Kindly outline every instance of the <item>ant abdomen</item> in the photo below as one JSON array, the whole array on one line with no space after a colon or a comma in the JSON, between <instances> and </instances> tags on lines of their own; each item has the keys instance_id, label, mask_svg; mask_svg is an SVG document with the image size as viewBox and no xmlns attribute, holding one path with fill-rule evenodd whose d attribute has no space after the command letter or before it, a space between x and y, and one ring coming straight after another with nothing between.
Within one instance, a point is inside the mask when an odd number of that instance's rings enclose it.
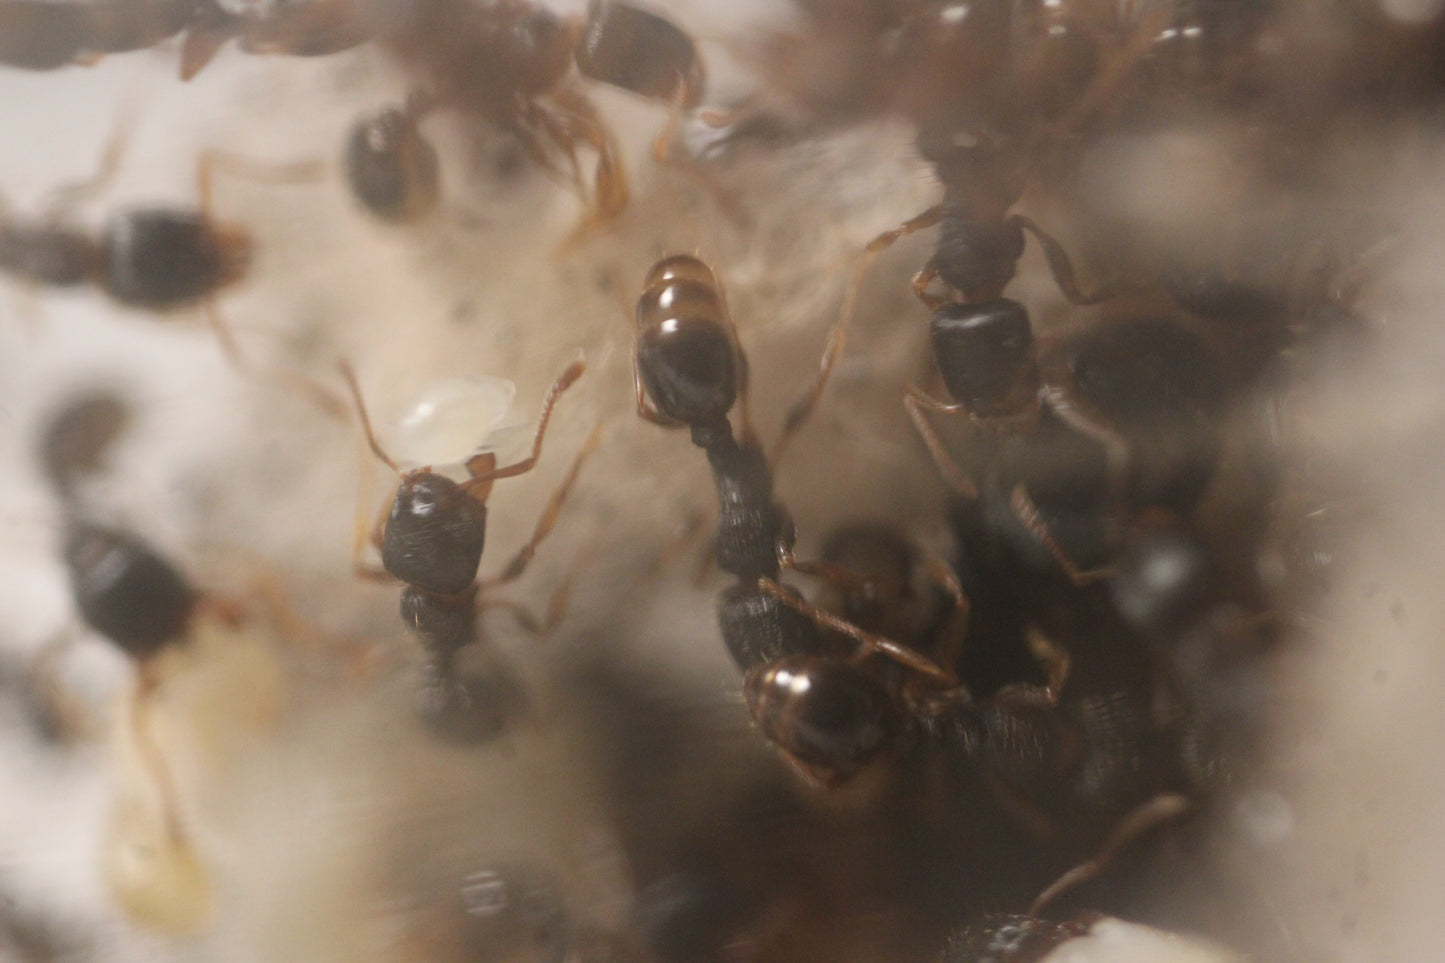
<instances>
[{"instance_id":1,"label":"ant abdomen","mask_svg":"<svg viewBox=\"0 0 1445 963\"><path fill-rule=\"evenodd\" d=\"M170 564L137 537L87 522L74 522L70 530L63 553L71 577L76 605L85 621L98 632L112 640L131 657L142 661L183 636L197 597L182 575Z\"/></svg>"},{"instance_id":2,"label":"ant abdomen","mask_svg":"<svg viewBox=\"0 0 1445 963\"><path fill-rule=\"evenodd\" d=\"M423 668L423 678L417 700L417 714L432 732L450 741L465 744L481 744L496 738L517 718L526 700L521 682L494 660L484 667L459 669L452 658L446 657L426 664Z\"/></svg>"},{"instance_id":3,"label":"ant abdomen","mask_svg":"<svg viewBox=\"0 0 1445 963\"><path fill-rule=\"evenodd\" d=\"M111 296L125 304L153 308L164 308L197 302L243 276L251 250L247 239L235 232L221 229L198 212L147 208L130 211L110 220L103 238L106 269L100 283Z\"/></svg>"},{"instance_id":4,"label":"ant abdomen","mask_svg":"<svg viewBox=\"0 0 1445 963\"><path fill-rule=\"evenodd\" d=\"M718 616L724 642L735 663L745 672L788 655L817 654L821 648L821 637L813 621L772 594L750 585L738 584L725 589L719 597ZM797 594L785 586L784 591Z\"/></svg>"},{"instance_id":5,"label":"ant abdomen","mask_svg":"<svg viewBox=\"0 0 1445 963\"><path fill-rule=\"evenodd\" d=\"M578 69L584 76L651 98L665 100L674 97L680 83L686 90L683 107L693 107L702 87L702 71L695 44L687 34L666 18L631 5L603 0L594 0L589 10L586 26L575 56Z\"/></svg>"},{"instance_id":6,"label":"ant abdomen","mask_svg":"<svg viewBox=\"0 0 1445 963\"><path fill-rule=\"evenodd\" d=\"M935 311L931 323L931 334L934 353L945 384L952 397L977 417L1006 416L1020 412L1037 398L1040 377L1034 359L1034 341L1028 313L1022 305L1008 298L978 303L949 302Z\"/></svg>"},{"instance_id":7,"label":"ant abdomen","mask_svg":"<svg viewBox=\"0 0 1445 963\"><path fill-rule=\"evenodd\" d=\"M640 332L637 347L638 373L649 396L663 416L688 425L717 421L725 417L738 397L738 376L735 348L726 323L726 310L714 274L701 262L689 256L676 256L657 263L649 274L637 307L637 320Z\"/></svg>"},{"instance_id":8,"label":"ant abdomen","mask_svg":"<svg viewBox=\"0 0 1445 963\"><path fill-rule=\"evenodd\" d=\"M439 169L436 151L419 132L415 119L403 109L392 107L364 118L354 127L347 144L344 166L351 192L376 216L395 222L411 221L431 210L436 204L439 193Z\"/></svg>"},{"instance_id":9,"label":"ant abdomen","mask_svg":"<svg viewBox=\"0 0 1445 963\"><path fill-rule=\"evenodd\" d=\"M767 737L819 780L830 786L843 782L892 745L901 726L895 698L880 681L850 663L807 656L785 657L749 672L744 692L754 719Z\"/></svg>"},{"instance_id":10,"label":"ant abdomen","mask_svg":"<svg viewBox=\"0 0 1445 963\"><path fill-rule=\"evenodd\" d=\"M399 580L434 594L459 595L474 583L485 543L487 510L460 485L443 476L428 472L421 472L406 478L398 490L385 528L382 547L382 560L386 571Z\"/></svg>"}]
</instances>

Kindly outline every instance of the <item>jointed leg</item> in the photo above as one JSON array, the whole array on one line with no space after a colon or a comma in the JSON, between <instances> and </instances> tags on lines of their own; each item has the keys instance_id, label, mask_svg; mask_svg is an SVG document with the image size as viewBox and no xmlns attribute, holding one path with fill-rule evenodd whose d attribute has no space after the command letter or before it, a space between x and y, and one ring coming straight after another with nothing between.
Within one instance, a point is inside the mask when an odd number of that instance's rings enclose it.
<instances>
[{"instance_id":1,"label":"jointed leg","mask_svg":"<svg viewBox=\"0 0 1445 963\"><path fill-rule=\"evenodd\" d=\"M1010 497L1010 507L1016 518L1034 538L1038 540L1055 560L1075 586L1085 586L1113 574L1113 567L1105 566L1089 569L1079 569L1053 536L1041 512L1021 483L1014 487Z\"/></svg>"},{"instance_id":2,"label":"jointed leg","mask_svg":"<svg viewBox=\"0 0 1445 963\"><path fill-rule=\"evenodd\" d=\"M909 416L945 481L955 492L971 500L979 498L977 488L946 451L924 414L924 409L953 414L967 411L962 405L947 405L937 401L916 388L910 386L905 393L904 404Z\"/></svg>"},{"instance_id":3,"label":"jointed leg","mask_svg":"<svg viewBox=\"0 0 1445 963\"><path fill-rule=\"evenodd\" d=\"M846 333L856 309L857 300L871 265L876 256L899 239L937 224L942 216L942 206L935 206L907 221L898 227L882 233L867 244L856 265L845 293L839 316L830 330L814 383L808 391L788 409L780 436L774 444L769 457L769 462L776 465L791 438L811 414L827 385L834 367L846 344Z\"/></svg>"},{"instance_id":4,"label":"jointed leg","mask_svg":"<svg viewBox=\"0 0 1445 963\"><path fill-rule=\"evenodd\" d=\"M470 493L476 490L485 491L493 480L524 474L533 469L540 455L543 441L554 407L561 395L579 379L585 370L585 362L579 360L569 365L553 384L544 402L530 455L521 461L509 466L484 472L463 483L462 488Z\"/></svg>"},{"instance_id":5,"label":"jointed leg","mask_svg":"<svg viewBox=\"0 0 1445 963\"><path fill-rule=\"evenodd\" d=\"M523 574L540 544L553 530L565 502L577 480L585 460L598 446L601 435L600 425L590 434L565 477L553 493L537 522L531 537L497 576L482 581L478 587L483 594L489 589L515 580Z\"/></svg>"},{"instance_id":6,"label":"jointed leg","mask_svg":"<svg viewBox=\"0 0 1445 963\"><path fill-rule=\"evenodd\" d=\"M870 633L789 593L776 582L765 577L757 579L759 588L778 599L823 627L828 628L854 639L864 647L860 655L881 653L914 670L945 685L952 685L956 681L951 674L923 655L890 639Z\"/></svg>"},{"instance_id":7,"label":"jointed leg","mask_svg":"<svg viewBox=\"0 0 1445 963\"><path fill-rule=\"evenodd\" d=\"M1047 905L1063 894L1097 877L1122 850L1137 839L1158 827L1186 815L1192 807L1190 801L1182 795L1165 793L1146 801L1124 816L1107 838L1097 854L1066 872L1040 894L1030 907L1029 916L1038 916Z\"/></svg>"}]
</instances>

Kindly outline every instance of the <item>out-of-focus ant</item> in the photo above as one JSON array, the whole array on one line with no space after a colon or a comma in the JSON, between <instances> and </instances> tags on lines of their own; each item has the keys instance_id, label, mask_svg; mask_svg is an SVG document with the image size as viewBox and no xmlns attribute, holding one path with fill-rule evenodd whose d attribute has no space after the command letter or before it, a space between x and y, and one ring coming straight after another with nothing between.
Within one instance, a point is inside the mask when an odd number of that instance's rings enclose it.
<instances>
[{"instance_id":1,"label":"out-of-focus ant","mask_svg":"<svg viewBox=\"0 0 1445 963\"><path fill-rule=\"evenodd\" d=\"M71 577L75 603L86 624L115 644L135 664L138 680L124 708L125 721L119 732L115 806L106 838L102 864L107 883L124 911L139 924L167 934L194 934L206 925L214 909L215 887L207 859L197 839L195 821L218 790L214 778L254 736L272 724L281 706L281 671L268 645L234 604L196 591L175 567L135 534L75 517L69 521L63 556Z\"/></svg>"},{"instance_id":2,"label":"out-of-focus ant","mask_svg":"<svg viewBox=\"0 0 1445 963\"><path fill-rule=\"evenodd\" d=\"M478 570L485 543L488 498L495 480L526 474L536 466L552 411L559 398L585 371L583 362L571 364L553 384L543 406L529 456L511 465L498 468L495 452L482 452L467 460L468 479L460 483L427 468L404 472L375 438L357 381L349 366L342 365L369 445L375 456L402 477L387 516L372 532L371 541L380 550L384 574L357 566L363 576L389 576L404 583L400 606L402 618L419 639L428 656L420 710L424 719L443 735L463 741L484 741L495 736L517 713L523 696L519 682L494 658L485 667L460 666L461 652L478 639L477 618L479 607L507 608L532 631L545 632L558 613L541 622L516 603L477 597L493 587L513 581L524 573L539 544L550 534L585 459L598 440L594 433L549 501L532 534L498 576L478 582Z\"/></svg>"},{"instance_id":3,"label":"out-of-focus ant","mask_svg":"<svg viewBox=\"0 0 1445 963\"><path fill-rule=\"evenodd\" d=\"M282 53L301 56L327 55L353 47L370 38L370 30L353 0L284 0L280 3L242 9L214 0L106 0L94 3L50 2L46 0L0 0L0 63L25 69L48 70L71 64L91 63L109 54L145 49L184 32L179 72L186 81L199 72L228 40L236 38L247 53Z\"/></svg>"},{"instance_id":4,"label":"out-of-focus ant","mask_svg":"<svg viewBox=\"0 0 1445 963\"><path fill-rule=\"evenodd\" d=\"M362 117L348 138L344 166L353 193L368 210L386 220L410 223L433 209L438 189L436 154L417 128L423 117L440 108L479 118L513 135L539 166L555 170L553 151L560 151L569 177L591 207L579 232L615 219L627 203L628 189L612 138L593 104L571 78L573 67L583 76L650 98L673 103L673 116L657 143L659 155L679 111L696 104L702 89L702 65L692 39L668 19L637 6L612 0L593 0L584 19L563 19L540 4L523 0L478 4L457 0L424 0L383 21L380 42L423 77L423 84L403 105ZM579 169L577 147L588 147L598 156L590 190Z\"/></svg>"},{"instance_id":5,"label":"out-of-focus ant","mask_svg":"<svg viewBox=\"0 0 1445 963\"><path fill-rule=\"evenodd\" d=\"M228 361L240 372L277 383L304 396L334 418L344 416L345 406L327 389L300 374L259 368L247 359L215 304L216 295L247 277L254 241L244 229L217 219L213 213L214 180L218 172L266 183L288 184L313 178L318 170L313 163L264 164L213 151L205 153L197 164L198 207L192 209L158 205L132 207L112 213L98 233L89 233L67 223L68 208L101 189L116 173L124 143L124 130L112 139L98 172L88 181L59 189L50 210L36 221L21 221L7 214L0 215L0 269L21 281L50 288L69 288L90 283L120 305L164 314L200 306L218 338Z\"/></svg>"}]
</instances>

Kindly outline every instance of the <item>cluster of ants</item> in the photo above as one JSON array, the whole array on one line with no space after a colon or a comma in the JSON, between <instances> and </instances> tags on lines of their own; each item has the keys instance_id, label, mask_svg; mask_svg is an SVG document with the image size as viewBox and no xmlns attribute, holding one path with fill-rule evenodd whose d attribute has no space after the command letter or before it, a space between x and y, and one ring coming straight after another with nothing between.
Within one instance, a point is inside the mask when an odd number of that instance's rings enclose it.
<instances>
[{"instance_id":1,"label":"cluster of ants","mask_svg":"<svg viewBox=\"0 0 1445 963\"><path fill-rule=\"evenodd\" d=\"M857 273L813 386L789 412L771 458L750 423L749 371L717 272L695 254L665 256L643 278L635 319L637 415L687 432L706 458L717 488L716 566L733 581L718 597L718 627L758 732L817 795L860 793L912 836L906 865L927 866L927 882L897 884L935 929L958 933L943 959L1024 961L1082 929L1080 910L1127 911L1131 884L1169 871L1214 807L1253 772L1271 708L1269 664L1319 553L1297 545L1285 551L1295 581L1271 584L1260 561L1287 535L1303 542L1317 510L1279 519L1277 507L1337 501L1318 479L1295 478L1254 411L1287 403L1301 360L1321 345L1370 335L1353 304L1352 248L1279 279L1252 277L1226 256L1158 254L1105 216L1077 231L1091 262L1121 267L1106 284L1083 285L1065 243L1018 207L1044 187L1069 203L1082 156L1109 137L1222 120L1290 144L1261 165L1284 169L1326 142L1326 124L1363 112L1407 113L1439 101L1442 23L1402 26L1365 4L1323 13L1285 0L1192 0L1137 5L1105 0L798 0L797 36L779 37L762 61L763 94L718 116L725 151L765 147L871 117L902 119L942 188L941 202L867 245L862 264L907 235L937 228L936 246L911 285L928 310L936 388L912 387L899 400L952 496L953 558L933 558L891 527L854 526L829 539L821 561L798 560L791 518L775 498L772 463L824 397L866 274ZM664 16L626 2L596 0L583 18L566 19L529 0L315 0L258 8L209 0L122 0L92 4L0 0L0 64L48 70L181 37L181 74L189 79L232 38L247 52L322 56L371 41L418 78L405 102L362 118L344 144L345 174L358 201L383 220L416 222L438 206L439 159L419 127L432 111L451 110L510 132L537 164L568 180L588 206L581 231L605 231L629 201L616 146L577 75L670 105L657 153L703 95L702 63L693 39ZM485 745L513 723L526 696L500 659L461 659L482 649L476 621L492 587L519 577L553 526L595 440L585 445L524 546L497 577L478 580L492 485L536 466L553 407L584 370L576 363L552 385L528 457L503 467L491 452L472 457L460 483L429 468L405 472L377 441L350 369L351 406L309 377L278 375L336 414L355 408L373 452L403 477L375 538L385 575L404 584L400 613L427 653L420 713L443 739ZM244 274L248 240L200 211L145 209L117 215L97 238L59 225L0 224L0 268L45 285L96 284L119 303L161 310L205 301ZM637 935L627 940L569 928L559 899L528 870L489 870L491 943L478 959L729 959L767 908L715 865L661 872L640 898ZM51 469L72 517L66 552L81 616L146 669L166 647L183 644L201 600L178 572L135 536L86 521L61 467ZM1071 312L1093 311L1087 322L1044 334L1023 301L1005 296L1032 239ZM816 576L833 589L834 604L815 604L782 580L785 570ZM1293 69L1327 51L1333 72L1323 80ZM1223 507L1242 519L1221 536L1202 522ZM1292 45L1283 41L1302 16L1324 27ZM787 57L806 43L818 56Z\"/></svg>"}]
</instances>

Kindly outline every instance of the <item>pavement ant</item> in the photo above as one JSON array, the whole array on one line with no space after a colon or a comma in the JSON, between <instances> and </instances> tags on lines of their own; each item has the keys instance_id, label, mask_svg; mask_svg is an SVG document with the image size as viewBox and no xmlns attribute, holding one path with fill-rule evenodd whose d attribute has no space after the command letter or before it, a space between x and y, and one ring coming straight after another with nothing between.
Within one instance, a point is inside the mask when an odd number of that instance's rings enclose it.
<instances>
[{"instance_id":1,"label":"pavement ant","mask_svg":"<svg viewBox=\"0 0 1445 963\"><path fill-rule=\"evenodd\" d=\"M258 14L251 8L239 11L216 0L106 0L94 3L54 3L47 0L0 0L0 64L31 70L49 70L72 64L90 64L109 54L146 49L184 32L179 71L183 81L193 78L228 40L235 38L247 53L283 53L300 56L326 55L354 47L370 38L370 31L351 0L285 0Z\"/></svg>"},{"instance_id":2,"label":"pavement ant","mask_svg":"<svg viewBox=\"0 0 1445 963\"><path fill-rule=\"evenodd\" d=\"M428 656L420 708L423 718L445 737L478 743L493 738L517 713L523 698L520 683L494 658L483 670L459 665L462 652L478 640L477 617L479 608L506 608L533 632L545 632L560 614L556 607L544 622L513 602L478 597L523 575L539 544L550 534L585 459L598 441L594 433L551 498L529 539L498 575L478 582L478 570L485 543L488 499L495 480L523 475L535 468L555 403L586 369L582 361L572 363L554 383L545 399L528 458L500 468L492 451L474 455L465 463L469 478L459 484L427 467L405 472L376 440L357 380L349 366L342 366L371 452L402 478L385 519L379 519L370 536L381 555L382 571L356 566L365 577L389 577L405 583L400 602L401 617L419 639Z\"/></svg>"},{"instance_id":3,"label":"pavement ant","mask_svg":"<svg viewBox=\"0 0 1445 963\"><path fill-rule=\"evenodd\" d=\"M387 108L358 120L346 144L344 167L352 192L364 207L383 220L411 223L433 210L438 190L436 153L417 128L424 117L441 107L479 118L513 135L539 166L556 171L552 150L561 151L569 178L590 206L578 234L617 218L628 201L628 189L613 140L592 102L570 77L574 66L582 76L674 106L671 117L658 142L659 157L681 110L696 104L702 89L702 67L693 40L669 20L642 8L613 0L593 0L584 19L565 19L528 0L478 4L457 0L424 0L386 23L381 42L404 62L416 68L426 81L402 106ZM590 189L585 183L576 158L579 145L598 155Z\"/></svg>"}]
</instances>

